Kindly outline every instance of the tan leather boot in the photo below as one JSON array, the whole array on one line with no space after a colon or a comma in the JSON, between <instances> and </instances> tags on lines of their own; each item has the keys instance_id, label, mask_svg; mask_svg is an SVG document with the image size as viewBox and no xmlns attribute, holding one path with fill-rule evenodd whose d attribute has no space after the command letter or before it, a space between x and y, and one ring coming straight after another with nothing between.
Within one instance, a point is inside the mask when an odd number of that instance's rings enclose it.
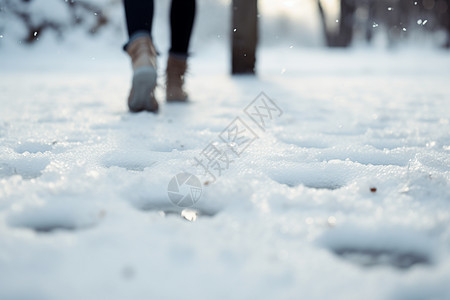
<instances>
[{"instance_id":1,"label":"tan leather boot","mask_svg":"<svg viewBox=\"0 0 450 300\"><path fill-rule=\"evenodd\" d=\"M169 55L166 72L166 98L167 102L183 102L187 101L188 97L187 93L183 89L184 82L184 78L186 71L187 67L187 63L186 59L175 57L173 55Z\"/></svg>"},{"instance_id":2,"label":"tan leather boot","mask_svg":"<svg viewBox=\"0 0 450 300\"><path fill-rule=\"evenodd\" d=\"M132 86L128 100L128 106L131 112L137 112L145 110L152 112L156 112L158 109L158 103L155 98L154 91L157 80L157 67L156 60L157 52L149 36L144 36L136 39L128 45L126 50L132 61L133 73Z\"/></svg>"}]
</instances>

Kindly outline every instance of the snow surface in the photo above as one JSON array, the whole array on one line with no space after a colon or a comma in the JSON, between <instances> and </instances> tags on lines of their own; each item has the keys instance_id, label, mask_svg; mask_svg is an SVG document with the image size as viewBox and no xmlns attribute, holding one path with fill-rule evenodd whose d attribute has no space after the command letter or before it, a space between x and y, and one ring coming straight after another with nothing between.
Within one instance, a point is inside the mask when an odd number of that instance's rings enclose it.
<instances>
[{"instance_id":1,"label":"snow surface","mask_svg":"<svg viewBox=\"0 0 450 300\"><path fill-rule=\"evenodd\" d=\"M186 105L167 105L162 100L160 114L126 112L126 103L131 73L128 59L120 50L120 45L87 40L77 45L75 37L60 47L49 40L30 49L11 46L0 47L0 299L433 299L450 299L450 89L450 56L448 52L419 48L390 51L360 48L344 51L331 51L318 48L300 49L288 45L261 49L258 56L258 76L229 76L229 58L226 44L220 42L196 48L186 86L193 101ZM191 170L193 159L237 117L244 119L259 136L216 182L203 186L203 196L190 211L172 205L167 196L167 186L172 177L182 171ZM264 131L250 124L243 110L263 90L284 112ZM162 76L157 92L159 100L164 97ZM163 52L158 64L163 67L166 57Z\"/></svg>"}]
</instances>

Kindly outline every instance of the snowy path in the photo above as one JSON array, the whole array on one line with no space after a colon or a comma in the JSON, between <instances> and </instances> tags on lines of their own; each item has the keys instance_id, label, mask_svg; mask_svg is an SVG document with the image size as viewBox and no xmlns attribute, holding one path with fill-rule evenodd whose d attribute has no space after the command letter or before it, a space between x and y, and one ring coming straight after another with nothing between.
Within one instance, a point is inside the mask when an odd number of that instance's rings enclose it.
<instances>
[{"instance_id":1,"label":"snowy path","mask_svg":"<svg viewBox=\"0 0 450 300\"><path fill-rule=\"evenodd\" d=\"M130 74L124 57L109 65L107 72L92 70L67 74L61 69L40 73L33 69L7 73L13 64L3 61L5 69L0 70L0 288L0 299L330 299L450 299L450 249L450 55L434 51L383 53L361 50L346 52L268 49L260 52L259 77L228 77L226 68L227 56L215 50L194 56L188 86L193 102L188 105L163 105L160 114L128 114L125 109ZM189 222L180 216L180 209L169 203L166 184L180 171L190 170L193 160L237 117L243 118L259 137L214 183L204 186L202 199L193 207L199 212L196 222ZM277 102L284 115L272 120L265 133L251 123L242 110L262 91Z\"/></svg>"}]
</instances>

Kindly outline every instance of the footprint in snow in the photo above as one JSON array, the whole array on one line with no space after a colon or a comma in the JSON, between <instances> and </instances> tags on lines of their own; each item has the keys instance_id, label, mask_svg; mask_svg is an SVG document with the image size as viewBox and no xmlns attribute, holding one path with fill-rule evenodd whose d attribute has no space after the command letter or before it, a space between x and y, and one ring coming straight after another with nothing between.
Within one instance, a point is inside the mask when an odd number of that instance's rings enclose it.
<instances>
[{"instance_id":1,"label":"footprint in snow","mask_svg":"<svg viewBox=\"0 0 450 300\"><path fill-rule=\"evenodd\" d=\"M26 142L19 142L14 148L15 152L21 154L28 152L29 153L44 153L53 149L51 144L36 142L32 142L28 141Z\"/></svg>"},{"instance_id":2,"label":"footprint in snow","mask_svg":"<svg viewBox=\"0 0 450 300\"><path fill-rule=\"evenodd\" d=\"M46 168L50 161L48 158L40 157L21 157L14 159L0 160L0 178L4 178L16 175L20 175L24 179L31 179L36 178L42 175L42 171Z\"/></svg>"},{"instance_id":3,"label":"footprint in snow","mask_svg":"<svg viewBox=\"0 0 450 300\"><path fill-rule=\"evenodd\" d=\"M322 235L318 240L319 245L326 248L339 257L346 261L366 267L371 267L385 265L404 270L408 269L416 265L428 265L432 263L433 259L432 252L434 241L423 235L405 229L393 228L362 229L357 226L343 226L339 228L334 228Z\"/></svg>"},{"instance_id":4,"label":"footprint in snow","mask_svg":"<svg viewBox=\"0 0 450 300\"><path fill-rule=\"evenodd\" d=\"M166 201L147 203L134 203L133 206L138 209L142 211L154 211L158 212L163 216L179 216L184 219L192 222L197 220L197 218L202 217L212 217L217 214L217 211L211 208L202 208L194 205L193 207L187 208L179 207L172 204L168 202L170 200L164 200Z\"/></svg>"},{"instance_id":5,"label":"footprint in snow","mask_svg":"<svg viewBox=\"0 0 450 300\"><path fill-rule=\"evenodd\" d=\"M67 205L64 200L58 203L47 204L37 207L28 207L21 210L10 213L7 219L9 226L20 228L27 228L39 233L49 233L60 230L73 231L92 227L98 223L105 213L101 211L81 209L74 209L75 205Z\"/></svg>"},{"instance_id":6,"label":"footprint in snow","mask_svg":"<svg viewBox=\"0 0 450 300\"><path fill-rule=\"evenodd\" d=\"M142 171L146 168L151 166L156 163L151 155L147 152L111 152L104 155L101 161L102 165L107 168L114 167L118 167L133 171Z\"/></svg>"},{"instance_id":7,"label":"footprint in snow","mask_svg":"<svg viewBox=\"0 0 450 300\"><path fill-rule=\"evenodd\" d=\"M354 178L354 172L353 168L343 161L342 163L335 162L331 163L319 163L295 164L274 168L268 171L268 176L273 180L281 184L284 184L290 187L295 187L301 185L309 188L333 190L341 188Z\"/></svg>"}]
</instances>

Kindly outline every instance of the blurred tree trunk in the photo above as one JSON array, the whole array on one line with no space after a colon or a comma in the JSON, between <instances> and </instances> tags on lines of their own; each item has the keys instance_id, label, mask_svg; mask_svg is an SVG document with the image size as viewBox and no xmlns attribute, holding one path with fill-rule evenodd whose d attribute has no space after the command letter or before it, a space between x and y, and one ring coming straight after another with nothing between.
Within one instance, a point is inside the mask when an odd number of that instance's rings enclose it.
<instances>
[{"instance_id":1,"label":"blurred tree trunk","mask_svg":"<svg viewBox=\"0 0 450 300\"><path fill-rule=\"evenodd\" d=\"M257 6L257 0L233 0L232 5L232 74L255 74L256 50L258 37Z\"/></svg>"},{"instance_id":2,"label":"blurred tree trunk","mask_svg":"<svg viewBox=\"0 0 450 300\"><path fill-rule=\"evenodd\" d=\"M446 1L441 1L440 5L442 9L440 17L441 17L441 22L446 31L447 35L447 39L444 45L446 48L450 49L450 0L444 0Z\"/></svg>"},{"instance_id":3,"label":"blurred tree trunk","mask_svg":"<svg viewBox=\"0 0 450 300\"><path fill-rule=\"evenodd\" d=\"M326 19L326 15L321 2L320 0L317 0L320 17L321 23L325 40L327 47L332 47L333 41L333 34L328 30L327 25Z\"/></svg>"},{"instance_id":4,"label":"blurred tree trunk","mask_svg":"<svg viewBox=\"0 0 450 300\"><path fill-rule=\"evenodd\" d=\"M376 4L376 0L368 0L368 6L367 4L368 14L368 21L367 19L366 24L365 37L367 42L371 42L373 37L373 27L375 23L376 13L376 8L377 8Z\"/></svg>"},{"instance_id":5,"label":"blurred tree trunk","mask_svg":"<svg viewBox=\"0 0 450 300\"><path fill-rule=\"evenodd\" d=\"M343 47L348 47L351 42L353 37L354 17L355 11L356 9L355 0L341 0L340 2L341 6L340 10L341 16L340 15L339 37L337 41L338 46Z\"/></svg>"},{"instance_id":6,"label":"blurred tree trunk","mask_svg":"<svg viewBox=\"0 0 450 300\"><path fill-rule=\"evenodd\" d=\"M324 11L320 0L318 0L318 4L321 21L324 32L326 43L328 47L346 47L350 46L353 37L354 21L354 16L356 8L355 0L340 0L340 12L339 25L337 33L330 32L327 27L326 16Z\"/></svg>"}]
</instances>

